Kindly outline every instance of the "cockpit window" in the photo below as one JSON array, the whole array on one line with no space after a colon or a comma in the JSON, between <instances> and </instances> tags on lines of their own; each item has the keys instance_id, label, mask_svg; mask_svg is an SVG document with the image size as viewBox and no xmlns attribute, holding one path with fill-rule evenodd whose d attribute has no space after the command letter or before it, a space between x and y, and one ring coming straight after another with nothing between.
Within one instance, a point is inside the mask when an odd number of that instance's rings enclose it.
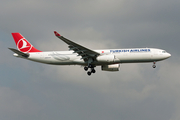
<instances>
[{"instance_id":1,"label":"cockpit window","mask_svg":"<svg viewBox=\"0 0 180 120\"><path fill-rule=\"evenodd\" d=\"M166 51L162 51L162 53L166 53Z\"/></svg>"}]
</instances>

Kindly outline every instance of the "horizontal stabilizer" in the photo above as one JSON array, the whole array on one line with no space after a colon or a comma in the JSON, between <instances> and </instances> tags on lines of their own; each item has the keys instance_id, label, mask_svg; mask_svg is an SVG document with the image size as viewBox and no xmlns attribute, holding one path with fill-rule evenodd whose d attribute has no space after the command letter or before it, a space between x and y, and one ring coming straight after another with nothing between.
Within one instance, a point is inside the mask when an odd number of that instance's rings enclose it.
<instances>
[{"instance_id":1,"label":"horizontal stabilizer","mask_svg":"<svg viewBox=\"0 0 180 120\"><path fill-rule=\"evenodd\" d=\"M27 58L29 57L29 53L24 53L18 50L13 48L9 48L9 49L20 56Z\"/></svg>"}]
</instances>

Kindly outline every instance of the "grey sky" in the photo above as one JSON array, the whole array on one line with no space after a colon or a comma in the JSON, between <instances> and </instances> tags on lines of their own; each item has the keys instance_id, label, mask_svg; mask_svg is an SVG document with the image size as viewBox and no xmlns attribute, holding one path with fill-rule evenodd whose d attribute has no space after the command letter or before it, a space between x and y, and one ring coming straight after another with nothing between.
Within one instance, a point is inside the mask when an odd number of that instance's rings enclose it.
<instances>
[{"instance_id":1,"label":"grey sky","mask_svg":"<svg viewBox=\"0 0 180 120\"><path fill-rule=\"evenodd\" d=\"M74 1L70 0L53 0L49 1L45 0L33 0L29 1L19 0L1 0L0 9L0 63L1 67L0 72L0 120L55 120L59 119L64 120L80 120L82 119L91 120L95 119L100 120L115 120L119 119L126 120L150 120L154 119L163 120L180 120L180 86L179 75L180 67L180 57L179 53L180 49L180 32L180 17L179 13L180 9L180 2L177 0L153 0L149 1L137 0L110 0L91 0L87 1L79 0ZM56 30L62 35L74 41L91 49L146 47L160 48L165 50L172 54L171 58L157 63L157 69L152 69L152 63L142 64L121 64L120 72L103 72L97 66L97 73L92 75L91 77L87 76L82 67L78 66L54 66L37 63L16 58L12 56L13 53L6 48L11 47L16 47L11 34L13 32L19 32L33 44L36 48L44 51L55 50L68 50L67 45L54 36L53 31Z\"/></svg>"}]
</instances>

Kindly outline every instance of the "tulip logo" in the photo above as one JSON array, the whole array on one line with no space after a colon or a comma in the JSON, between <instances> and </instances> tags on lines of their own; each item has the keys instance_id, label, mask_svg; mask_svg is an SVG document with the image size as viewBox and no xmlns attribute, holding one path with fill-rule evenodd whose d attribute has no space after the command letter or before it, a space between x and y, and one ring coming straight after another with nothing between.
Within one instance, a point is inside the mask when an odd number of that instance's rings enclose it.
<instances>
[{"instance_id":1,"label":"tulip logo","mask_svg":"<svg viewBox=\"0 0 180 120\"><path fill-rule=\"evenodd\" d=\"M26 42L25 38L23 38L19 40L17 44L17 48L22 52L28 52L32 49L32 45L27 41Z\"/></svg>"}]
</instances>

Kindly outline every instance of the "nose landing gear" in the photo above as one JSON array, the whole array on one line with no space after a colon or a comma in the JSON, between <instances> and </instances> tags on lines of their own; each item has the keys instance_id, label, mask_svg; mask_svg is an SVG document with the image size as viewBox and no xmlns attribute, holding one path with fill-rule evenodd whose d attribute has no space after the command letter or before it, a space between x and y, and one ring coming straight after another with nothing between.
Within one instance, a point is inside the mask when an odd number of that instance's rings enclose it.
<instances>
[{"instance_id":1,"label":"nose landing gear","mask_svg":"<svg viewBox=\"0 0 180 120\"><path fill-rule=\"evenodd\" d=\"M156 68L156 62L154 60L152 67L155 68Z\"/></svg>"}]
</instances>

